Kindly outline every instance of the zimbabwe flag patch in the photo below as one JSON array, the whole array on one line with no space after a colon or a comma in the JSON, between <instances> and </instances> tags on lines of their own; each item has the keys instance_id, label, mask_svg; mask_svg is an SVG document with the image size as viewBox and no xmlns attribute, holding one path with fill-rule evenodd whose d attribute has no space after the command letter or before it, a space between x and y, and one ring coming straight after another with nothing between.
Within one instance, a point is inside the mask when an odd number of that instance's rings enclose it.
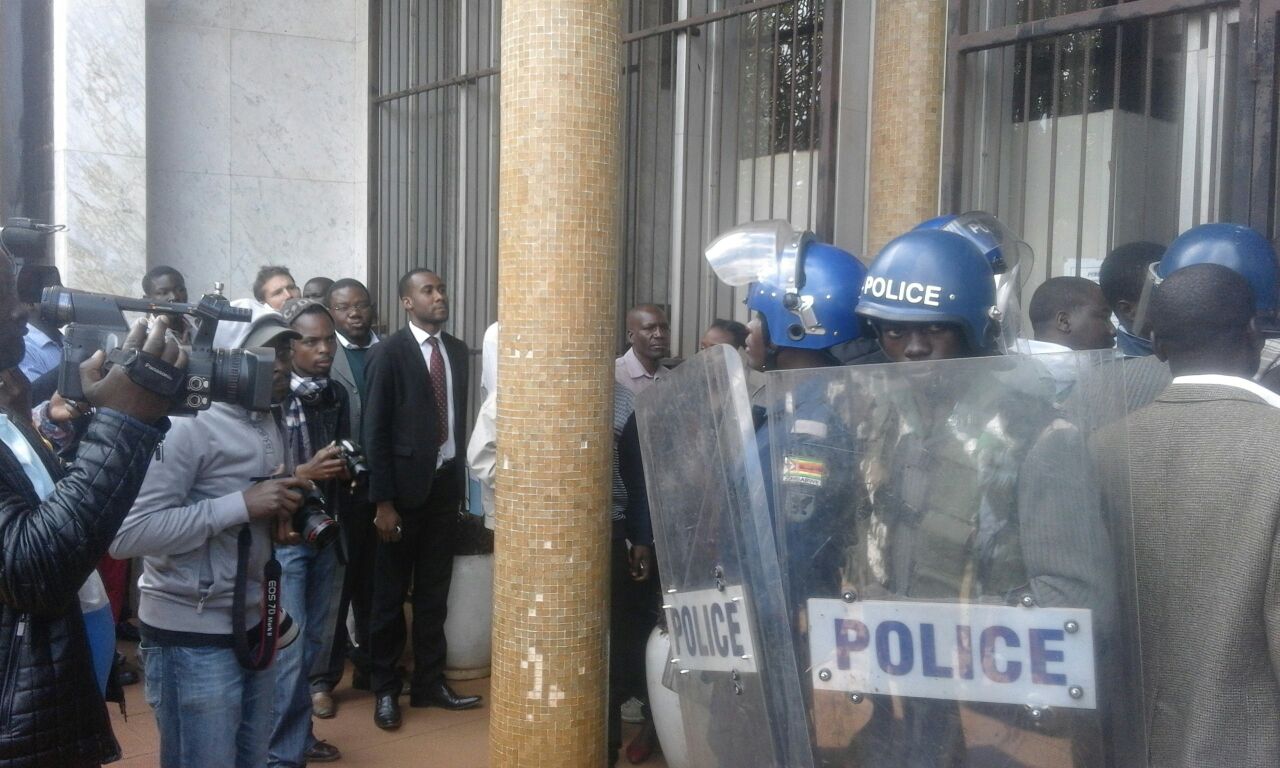
<instances>
[{"instance_id":1,"label":"zimbabwe flag patch","mask_svg":"<svg viewBox=\"0 0 1280 768\"><path fill-rule=\"evenodd\" d=\"M797 484L815 487L822 487L826 481L827 471L825 462L817 458L797 456L785 456L783 462L783 484Z\"/></svg>"}]
</instances>

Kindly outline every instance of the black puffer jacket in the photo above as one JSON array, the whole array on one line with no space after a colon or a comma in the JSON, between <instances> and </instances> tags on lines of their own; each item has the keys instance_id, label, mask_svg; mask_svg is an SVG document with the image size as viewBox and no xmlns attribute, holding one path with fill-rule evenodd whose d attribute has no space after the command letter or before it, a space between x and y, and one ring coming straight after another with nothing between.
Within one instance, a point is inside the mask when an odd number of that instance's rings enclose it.
<instances>
[{"instance_id":1,"label":"black puffer jacket","mask_svg":"<svg viewBox=\"0 0 1280 768\"><path fill-rule=\"evenodd\" d=\"M77 461L63 471L23 419L13 419L37 448L57 483L54 493L41 503L15 456L0 442L0 766L94 766L120 758L120 753L95 679L77 593L108 547L137 494L153 452L164 433L114 411L103 410L93 419L81 441Z\"/></svg>"}]
</instances>

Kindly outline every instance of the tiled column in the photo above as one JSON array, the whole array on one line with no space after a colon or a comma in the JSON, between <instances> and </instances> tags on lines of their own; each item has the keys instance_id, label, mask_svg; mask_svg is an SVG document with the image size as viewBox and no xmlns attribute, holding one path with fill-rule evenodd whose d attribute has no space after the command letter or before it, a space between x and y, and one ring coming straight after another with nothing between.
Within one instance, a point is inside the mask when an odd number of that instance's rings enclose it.
<instances>
[{"instance_id":1,"label":"tiled column","mask_svg":"<svg viewBox=\"0 0 1280 768\"><path fill-rule=\"evenodd\" d=\"M502 152L500 226L498 453L491 764L495 766L600 766L605 754L605 706L612 400L618 233L620 18L616 0L505 0L502 23Z\"/></svg>"},{"instance_id":2,"label":"tiled column","mask_svg":"<svg viewBox=\"0 0 1280 768\"><path fill-rule=\"evenodd\" d=\"M939 183L947 2L943 0L894 0L876 3L873 95L872 99L867 247L872 258L890 239L937 213Z\"/></svg>"},{"instance_id":3,"label":"tiled column","mask_svg":"<svg viewBox=\"0 0 1280 768\"><path fill-rule=\"evenodd\" d=\"M54 237L54 256L66 286L137 296L146 265L146 59L145 0L52 0L53 50L54 193L53 222L67 225L67 231Z\"/></svg>"}]
</instances>

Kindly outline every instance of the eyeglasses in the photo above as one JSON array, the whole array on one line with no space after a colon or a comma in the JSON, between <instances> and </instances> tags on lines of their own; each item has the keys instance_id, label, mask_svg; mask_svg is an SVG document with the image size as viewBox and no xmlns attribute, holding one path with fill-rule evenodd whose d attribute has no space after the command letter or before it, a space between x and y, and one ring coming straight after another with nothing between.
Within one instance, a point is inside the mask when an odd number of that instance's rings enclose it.
<instances>
[{"instance_id":1,"label":"eyeglasses","mask_svg":"<svg viewBox=\"0 0 1280 768\"><path fill-rule=\"evenodd\" d=\"M349 305L343 304L336 304L330 307L331 311L343 313L356 310L361 311L369 311L372 307L371 303L367 302L361 302Z\"/></svg>"}]
</instances>

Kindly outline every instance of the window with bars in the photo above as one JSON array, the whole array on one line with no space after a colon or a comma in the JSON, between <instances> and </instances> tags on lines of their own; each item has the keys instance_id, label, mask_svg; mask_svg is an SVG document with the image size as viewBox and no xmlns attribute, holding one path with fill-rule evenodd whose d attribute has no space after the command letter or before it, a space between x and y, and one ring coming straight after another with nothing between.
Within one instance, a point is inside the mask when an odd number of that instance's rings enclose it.
<instances>
[{"instance_id":1,"label":"window with bars","mask_svg":"<svg viewBox=\"0 0 1280 768\"><path fill-rule=\"evenodd\" d=\"M832 115L823 94L834 88L836 73L823 39L824 28L840 9L838 0L629 0L622 4L624 45L620 85L624 101L620 305L651 302L667 306L673 319L676 354L692 354L703 328L715 318L741 314L737 295L717 283L701 257L702 247L727 227L753 219L782 218L820 232L832 229L831 151L826 142ZM395 297L395 280L410 267L427 266L441 273L452 290L454 331L477 350L486 325L496 318L500 0L375 0L371 2L370 273L374 295L391 329L404 322Z\"/></svg>"},{"instance_id":2,"label":"window with bars","mask_svg":"<svg viewBox=\"0 0 1280 768\"><path fill-rule=\"evenodd\" d=\"M1237 219L1269 232L1269 215L1259 222L1248 194L1238 194L1241 169L1252 176L1258 154L1271 157L1268 141L1252 131L1255 84L1243 77L1241 40L1252 34L1258 3L1215 0L1016 0L951 0L953 34L949 42L943 209L956 211L982 209L996 214L1024 237L1038 257L1028 293L1046 278L1067 273L1093 277L1107 251L1136 239L1167 243L1183 230L1206 221Z\"/></svg>"}]
</instances>

